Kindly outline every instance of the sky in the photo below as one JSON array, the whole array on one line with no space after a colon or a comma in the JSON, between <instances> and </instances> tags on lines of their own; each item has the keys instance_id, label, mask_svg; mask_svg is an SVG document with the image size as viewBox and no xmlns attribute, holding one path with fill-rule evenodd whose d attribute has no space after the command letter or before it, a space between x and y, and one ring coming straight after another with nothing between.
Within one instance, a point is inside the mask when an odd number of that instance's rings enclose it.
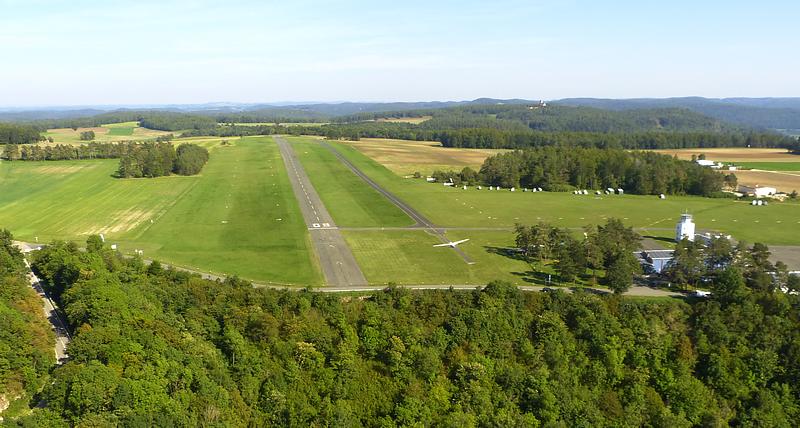
<instances>
[{"instance_id":1,"label":"sky","mask_svg":"<svg viewBox=\"0 0 800 428\"><path fill-rule=\"evenodd\" d=\"M572 0L484 1L245 1L87 1L0 0L0 106L118 105L177 104L215 102L407 101L462 100L481 97L543 99L574 97L623 98L689 96L724 97L800 96L800 2L795 0L729 1Z\"/></svg>"}]
</instances>

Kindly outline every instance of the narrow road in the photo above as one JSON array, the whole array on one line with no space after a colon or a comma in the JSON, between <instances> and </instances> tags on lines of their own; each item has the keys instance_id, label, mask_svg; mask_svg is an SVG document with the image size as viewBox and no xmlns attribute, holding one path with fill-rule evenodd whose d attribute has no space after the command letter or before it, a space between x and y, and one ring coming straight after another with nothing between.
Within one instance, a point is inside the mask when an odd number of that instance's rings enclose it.
<instances>
[{"instance_id":1,"label":"narrow road","mask_svg":"<svg viewBox=\"0 0 800 428\"><path fill-rule=\"evenodd\" d=\"M56 341L54 347L55 356L58 364L63 364L68 358L67 347L71 339L71 336L64 321L59 314L57 307L47 294L38 278L31 269L29 262L25 259L25 264L29 271L27 275L31 286L37 293L43 301L43 308L44 314L50 323L55 334Z\"/></svg>"},{"instance_id":2,"label":"narrow road","mask_svg":"<svg viewBox=\"0 0 800 428\"><path fill-rule=\"evenodd\" d=\"M310 181L291 146L283 137L273 136L278 146L286 168L289 179L307 226L327 284L331 286L359 286L366 285L367 281L343 237Z\"/></svg>"},{"instance_id":3,"label":"narrow road","mask_svg":"<svg viewBox=\"0 0 800 428\"><path fill-rule=\"evenodd\" d=\"M415 225L410 227L423 228L440 239L441 243L447 243L451 241L444 235L444 229L438 227L419 212L392 193L385 189L373 180L352 163L337 150L324 141L319 143L329 150L346 166L356 175L381 194L415 221ZM467 264L473 264L475 263L460 247L451 247Z\"/></svg>"},{"instance_id":4,"label":"narrow road","mask_svg":"<svg viewBox=\"0 0 800 428\"><path fill-rule=\"evenodd\" d=\"M324 292L335 293L358 292L372 292L386 289L389 285L368 285L364 284L353 286L333 286L318 288L307 288L295 286L251 282L252 287L279 290ZM686 297L685 293L634 285L623 295L629 296L648 297ZM452 288L456 290L473 290L477 288L483 288L486 284L398 284L397 287L415 290L446 290ZM171 268L177 270L199 275L204 279L215 281L224 281L226 276L213 274L184 267L161 263L163 268L167 269ZM599 294L607 294L612 292L608 289L589 287L561 287L553 286L549 288L571 293L579 289ZM543 286L532 286L522 285L517 287L522 291L531 292L543 291L549 287ZM22 242L14 242L21 248L25 248L25 252L35 250L42 245ZM150 264L151 260L145 258L144 263ZM69 340L69 335L67 335L67 343Z\"/></svg>"}]
</instances>

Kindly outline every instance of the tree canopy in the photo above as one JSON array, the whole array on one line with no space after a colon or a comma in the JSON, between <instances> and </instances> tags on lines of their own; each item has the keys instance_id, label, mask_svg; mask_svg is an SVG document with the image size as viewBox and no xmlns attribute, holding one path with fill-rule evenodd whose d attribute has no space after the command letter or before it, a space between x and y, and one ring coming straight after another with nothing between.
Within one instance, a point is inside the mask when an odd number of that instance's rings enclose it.
<instances>
[{"instance_id":1,"label":"tree canopy","mask_svg":"<svg viewBox=\"0 0 800 428\"><path fill-rule=\"evenodd\" d=\"M798 393L800 370L800 322L794 314L800 306L799 297L755 287L733 269L715 280L712 298L693 301L648 301L584 293L526 293L499 281L474 292L388 289L363 299L323 293L258 289L234 278L216 283L134 258L127 259L95 242L87 252L72 244L56 242L34 255L34 265L66 313L73 336L69 362L56 369L41 395L44 406L6 424L16 425L269 426L345 425L350 426L596 426L793 425L800 416ZM596 233L611 235L628 233L611 223Z\"/></svg>"},{"instance_id":2,"label":"tree canopy","mask_svg":"<svg viewBox=\"0 0 800 428\"><path fill-rule=\"evenodd\" d=\"M686 194L710 196L722 191L724 176L715 170L654 152L632 152L616 149L572 148L562 147L542 147L498 154L486 159L481 167L480 174L484 183L488 185L507 187L541 187L548 190L559 191L575 189L590 189L599 190L623 188L626 192L638 194Z\"/></svg>"},{"instance_id":3,"label":"tree canopy","mask_svg":"<svg viewBox=\"0 0 800 428\"><path fill-rule=\"evenodd\" d=\"M208 160L208 152L205 148L192 144L180 144L177 151L171 143L152 143L128 144L125 152L121 155L117 175L122 178L139 178L146 177L150 178L170 175L174 173L181 175L194 175L199 173Z\"/></svg>"}]
</instances>

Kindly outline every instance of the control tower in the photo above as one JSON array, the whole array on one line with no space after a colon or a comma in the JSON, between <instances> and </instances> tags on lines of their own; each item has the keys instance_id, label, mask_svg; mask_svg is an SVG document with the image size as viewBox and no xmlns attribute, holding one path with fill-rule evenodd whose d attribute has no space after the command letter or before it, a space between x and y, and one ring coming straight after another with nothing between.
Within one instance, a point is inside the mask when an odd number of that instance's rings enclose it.
<instances>
[{"instance_id":1,"label":"control tower","mask_svg":"<svg viewBox=\"0 0 800 428\"><path fill-rule=\"evenodd\" d=\"M695 225L691 214L686 213L681 215L681 218L679 222L676 226L676 235L675 239L679 242L685 238L690 241L694 241L695 237Z\"/></svg>"}]
</instances>

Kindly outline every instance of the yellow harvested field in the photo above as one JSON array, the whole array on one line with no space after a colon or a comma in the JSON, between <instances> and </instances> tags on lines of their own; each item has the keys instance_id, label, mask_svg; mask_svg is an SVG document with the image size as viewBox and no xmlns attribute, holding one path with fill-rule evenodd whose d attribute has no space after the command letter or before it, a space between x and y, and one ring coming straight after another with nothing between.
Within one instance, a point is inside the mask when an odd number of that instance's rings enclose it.
<instances>
[{"instance_id":1,"label":"yellow harvested field","mask_svg":"<svg viewBox=\"0 0 800 428\"><path fill-rule=\"evenodd\" d=\"M401 123L419 124L424 122L432 118L432 116L422 116L420 117L415 117L393 118L381 118L375 120L378 122Z\"/></svg>"},{"instance_id":2,"label":"yellow harvested field","mask_svg":"<svg viewBox=\"0 0 800 428\"><path fill-rule=\"evenodd\" d=\"M780 191L789 193L795 190L800 191L800 173L794 172L760 171L734 171L740 185L745 185L752 186L756 185L773 187Z\"/></svg>"},{"instance_id":3,"label":"yellow harvested field","mask_svg":"<svg viewBox=\"0 0 800 428\"><path fill-rule=\"evenodd\" d=\"M53 143L45 142L41 143L42 145L59 144L75 145L76 144L84 144L87 142L80 140L80 133L87 131L93 131L95 134L95 142L110 142L152 139L164 135L172 133L134 126L132 135L114 135L110 133L114 126L108 125L102 127L80 128L74 130L70 128L63 128L49 129L42 135L53 139Z\"/></svg>"},{"instance_id":4,"label":"yellow harvested field","mask_svg":"<svg viewBox=\"0 0 800 428\"><path fill-rule=\"evenodd\" d=\"M485 159L491 156L509 150L448 148L443 147L437 142L425 142L387 139L361 139L363 140L346 142L372 159L399 175L408 175L418 171L423 174L428 174L438 169L460 169L467 166L478 170Z\"/></svg>"},{"instance_id":5,"label":"yellow harvested field","mask_svg":"<svg viewBox=\"0 0 800 428\"><path fill-rule=\"evenodd\" d=\"M691 159L692 155L706 154L707 159L715 161L738 162L779 162L798 161L799 157L790 153L786 149L772 148L695 148L691 149L677 149L653 150L656 152L671 155L677 155L679 159Z\"/></svg>"}]
</instances>

